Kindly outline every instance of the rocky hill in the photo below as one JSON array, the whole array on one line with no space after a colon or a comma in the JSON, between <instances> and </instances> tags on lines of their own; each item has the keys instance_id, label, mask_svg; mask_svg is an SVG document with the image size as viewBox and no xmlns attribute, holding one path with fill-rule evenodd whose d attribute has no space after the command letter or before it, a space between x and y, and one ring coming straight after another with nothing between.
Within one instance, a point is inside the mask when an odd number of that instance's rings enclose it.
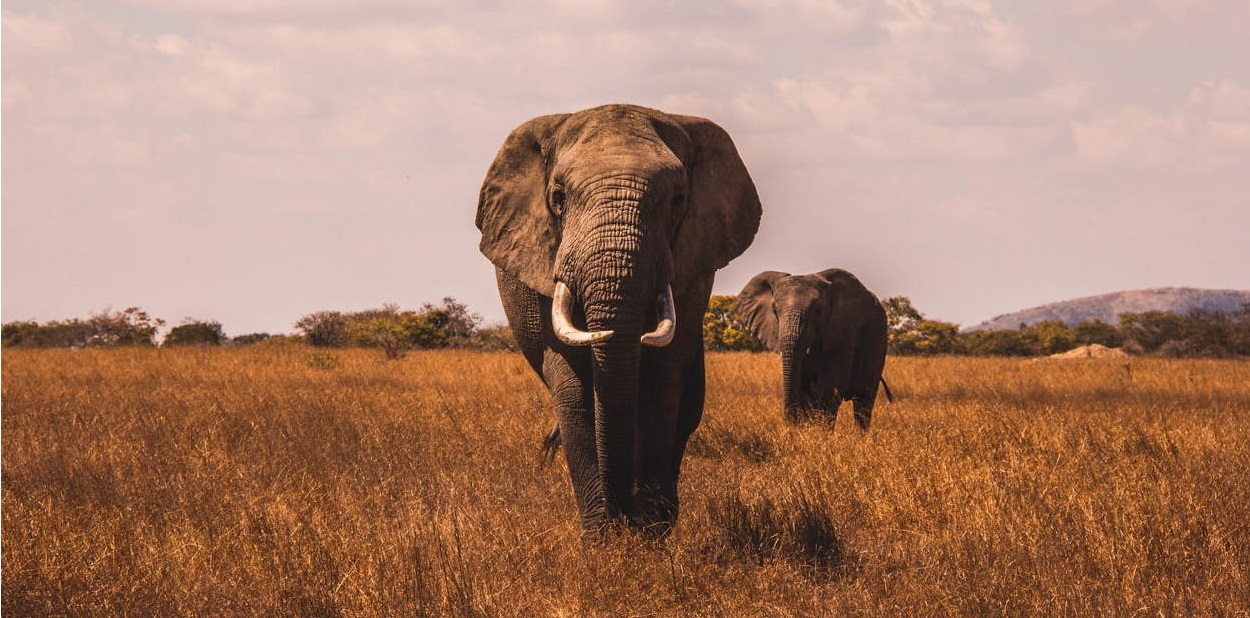
<instances>
[{"instance_id":1,"label":"rocky hill","mask_svg":"<svg viewBox=\"0 0 1250 618\"><path fill-rule=\"evenodd\" d=\"M1016 329L1022 324L1028 325L1047 320L1061 320L1071 327L1085 320L1099 320L1114 324L1117 316L1122 313L1133 313L1149 311L1167 311L1183 314L1198 308L1220 311L1235 311L1250 302L1250 291L1238 290L1218 290L1187 288L1152 288L1111 293L1052 303L998 316L966 329L970 331L983 330Z\"/></svg>"}]
</instances>

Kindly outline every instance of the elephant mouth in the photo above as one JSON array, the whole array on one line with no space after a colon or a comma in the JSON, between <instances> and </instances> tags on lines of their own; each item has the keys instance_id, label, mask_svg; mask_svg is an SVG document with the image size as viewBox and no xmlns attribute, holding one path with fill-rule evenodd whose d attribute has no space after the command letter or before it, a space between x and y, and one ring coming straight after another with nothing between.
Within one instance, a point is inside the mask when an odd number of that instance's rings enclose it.
<instances>
[{"instance_id":1,"label":"elephant mouth","mask_svg":"<svg viewBox=\"0 0 1250 618\"><path fill-rule=\"evenodd\" d=\"M575 326L570 316L572 311L573 293L563 281L557 281L553 297L552 312L552 323L555 334L564 344L576 347L588 346L608 340L615 334L613 330L586 331ZM656 299L657 313L657 324L655 329L642 335L640 339L640 344L651 347L666 347L671 343L675 335L676 312L672 293L671 284L666 284Z\"/></svg>"}]
</instances>

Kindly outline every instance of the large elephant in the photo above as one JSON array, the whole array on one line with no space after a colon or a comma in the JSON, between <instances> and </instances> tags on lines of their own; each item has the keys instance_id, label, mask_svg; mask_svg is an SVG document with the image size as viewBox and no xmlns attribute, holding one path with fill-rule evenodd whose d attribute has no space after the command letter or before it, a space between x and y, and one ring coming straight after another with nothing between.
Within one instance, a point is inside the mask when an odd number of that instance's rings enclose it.
<instances>
[{"instance_id":1,"label":"large elephant","mask_svg":"<svg viewBox=\"0 0 1250 618\"><path fill-rule=\"evenodd\" d=\"M761 272L746 285L737 297L736 311L741 322L769 349L780 352L782 364L784 413L788 420L797 421L810 411L824 412L833 421L843 400L852 400L856 423L863 430L868 430L879 381L885 387L887 398L893 399L882 377L886 354L887 336L886 314L877 298L852 273L839 269L830 269L813 274L795 275L773 271Z\"/></svg>"},{"instance_id":2,"label":"large elephant","mask_svg":"<svg viewBox=\"0 0 1250 618\"><path fill-rule=\"evenodd\" d=\"M712 121L629 105L607 105L569 114L541 116L519 125L506 139L484 177L475 222L482 233L480 249L493 263L506 316L526 359L549 388L584 531L602 531L622 523L663 537L675 522L678 510L677 479L686 441L701 419L705 384L701 326L716 271L748 248L758 228L761 208L756 189L728 134Z\"/></svg>"}]
</instances>

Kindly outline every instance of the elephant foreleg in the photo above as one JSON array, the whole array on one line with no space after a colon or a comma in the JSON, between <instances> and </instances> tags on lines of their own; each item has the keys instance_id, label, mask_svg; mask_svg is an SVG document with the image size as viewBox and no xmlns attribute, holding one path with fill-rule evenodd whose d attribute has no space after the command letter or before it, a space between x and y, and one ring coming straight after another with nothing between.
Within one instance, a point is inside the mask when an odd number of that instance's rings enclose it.
<instances>
[{"instance_id":1,"label":"elephant foreleg","mask_svg":"<svg viewBox=\"0 0 1250 618\"><path fill-rule=\"evenodd\" d=\"M845 396L851 360L844 347L840 347L831 351L823 352L818 359L813 359L813 365L818 365L821 369L820 379L817 388L818 393L817 408L824 414L826 422L831 425L835 424L840 406Z\"/></svg>"},{"instance_id":2,"label":"elephant foreleg","mask_svg":"<svg viewBox=\"0 0 1250 618\"><path fill-rule=\"evenodd\" d=\"M676 518L677 508L676 482L678 458L674 457L679 448L681 420L678 413L682 392L682 372L671 350L647 350L643 357L637 425L638 437L635 456L636 483L635 490L635 512L631 514L631 524L656 537L662 537L667 534Z\"/></svg>"},{"instance_id":3,"label":"elephant foreleg","mask_svg":"<svg viewBox=\"0 0 1250 618\"><path fill-rule=\"evenodd\" d=\"M546 351L543 361L543 376L550 387L557 424L548 437L549 444L553 438L563 444L565 457L578 507L581 514L583 531L588 533L599 530L605 523L606 505L598 468L598 460L594 436L594 407L589 354L583 349L561 348Z\"/></svg>"}]
</instances>

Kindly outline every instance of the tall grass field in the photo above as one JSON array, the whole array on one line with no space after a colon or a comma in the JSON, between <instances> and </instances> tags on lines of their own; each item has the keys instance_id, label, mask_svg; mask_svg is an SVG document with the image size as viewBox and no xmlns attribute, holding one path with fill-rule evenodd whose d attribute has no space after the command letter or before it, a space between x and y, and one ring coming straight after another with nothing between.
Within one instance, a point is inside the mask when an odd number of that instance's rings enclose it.
<instances>
[{"instance_id":1,"label":"tall grass field","mask_svg":"<svg viewBox=\"0 0 1250 618\"><path fill-rule=\"evenodd\" d=\"M663 545L622 533L603 542L583 542L562 457L543 466L538 448L553 420L546 392L518 354L429 350L386 362L380 352L265 345L231 349L10 350L3 353L3 614L7 616L948 616L1250 616L1250 362L1157 359L1037 361L963 358L889 358L885 372L898 401L880 399L869 434L854 429L848 403L836 425L787 425L781 417L779 360L771 354L709 354L707 411L683 461L679 526Z\"/></svg>"}]
</instances>

